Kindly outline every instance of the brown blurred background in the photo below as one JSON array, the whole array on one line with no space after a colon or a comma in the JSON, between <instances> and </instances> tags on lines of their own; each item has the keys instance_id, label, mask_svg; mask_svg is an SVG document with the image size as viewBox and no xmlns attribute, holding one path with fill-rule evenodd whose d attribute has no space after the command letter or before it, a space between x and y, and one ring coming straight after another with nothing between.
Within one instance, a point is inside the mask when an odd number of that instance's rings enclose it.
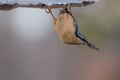
<instances>
[{"instance_id":1,"label":"brown blurred background","mask_svg":"<svg viewBox=\"0 0 120 80\"><path fill-rule=\"evenodd\" d=\"M63 44L60 42L58 37L55 31L51 16L41 9L22 8L18 8L11 11L0 11L0 80L120 80L120 35L120 4L119 6L120 1L118 0L101 0L101 1L97 3L90 6L78 8L73 8L72 11L79 25L79 28L80 32L84 34L88 39L91 42L101 49L102 50L98 51L93 50L86 46L72 46ZM55 10L55 14L57 14L58 10Z\"/></svg>"}]
</instances>

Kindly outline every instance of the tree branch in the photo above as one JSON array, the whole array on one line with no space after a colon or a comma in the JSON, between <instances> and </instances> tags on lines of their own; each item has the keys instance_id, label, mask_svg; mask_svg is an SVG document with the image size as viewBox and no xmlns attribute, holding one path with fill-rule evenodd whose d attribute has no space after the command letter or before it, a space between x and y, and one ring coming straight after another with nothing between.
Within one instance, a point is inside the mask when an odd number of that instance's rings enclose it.
<instances>
[{"instance_id":1,"label":"tree branch","mask_svg":"<svg viewBox=\"0 0 120 80\"><path fill-rule=\"evenodd\" d=\"M71 7L78 7L85 6L95 3L95 1L84 1L81 3L76 3L62 4L53 4L51 5L40 3L36 5L35 5L31 3L27 5L23 5L18 3L11 4L5 3L4 4L0 2L0 10L5 10L3 11L7 10L10 10L15 8L22 7L35 8L48 9L49 8L50 9L59 8L63 8L69 5L71 5Z\"/></svg>"}]
</instances>

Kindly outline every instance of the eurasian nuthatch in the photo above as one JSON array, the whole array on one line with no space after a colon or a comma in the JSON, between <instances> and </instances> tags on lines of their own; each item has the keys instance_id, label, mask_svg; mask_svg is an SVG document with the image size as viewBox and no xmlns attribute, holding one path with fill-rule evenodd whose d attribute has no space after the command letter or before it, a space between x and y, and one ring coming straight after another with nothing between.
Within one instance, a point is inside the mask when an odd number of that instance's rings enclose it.
<instances>
[{"instance_id":1,"label":"eurasian nuthatch","mask_svg":"<svg viewBox=\"0 0 120 80\"><path fill-rule=\"evenodd\" d=\"M68 7L64 8L64 9L60 11L59 15L56 19L53 15L51 9L48 9L51 14L52 15L56 30L56 32L57 32L59 37L62 42L66 44L81 45L85 45L85 44L91 48L98 50L100 50L93 45L94 44L89 43L87 39L80 33L78 29L78 25L71 12L71 11L70 7Z\"/></svg>"}]
</instances>

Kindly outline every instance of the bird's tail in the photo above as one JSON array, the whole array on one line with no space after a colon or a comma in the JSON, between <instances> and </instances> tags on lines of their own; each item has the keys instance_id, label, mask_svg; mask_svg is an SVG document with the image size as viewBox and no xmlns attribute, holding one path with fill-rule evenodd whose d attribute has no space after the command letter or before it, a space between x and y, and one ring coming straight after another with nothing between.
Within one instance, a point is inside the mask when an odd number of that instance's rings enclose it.
<instances>
[{"instance_id":1,"label":"bird's tail","mask_svg":"<svg viewBox=\"0 0 120 80\"><path fill-rule=\"evenodd\" d=\"M88 41L85 37L85 36L81 34L78 30L79 29L75 29L78 31L75 32L76 36L82 40L86 45L93 49L99 50L101 50L89 42Z\"/></svg>"},{"instance_id":2,"label":"bird's tail","mask_svg":"<svg viewBox=\"0 0 120 80\"><path fill-rule=\"evenodd\" d=\"M86 43L87 45L88 46L93 49L99 50L101 50L92 44L88 42Z\"/></svg>"}]
</instances>

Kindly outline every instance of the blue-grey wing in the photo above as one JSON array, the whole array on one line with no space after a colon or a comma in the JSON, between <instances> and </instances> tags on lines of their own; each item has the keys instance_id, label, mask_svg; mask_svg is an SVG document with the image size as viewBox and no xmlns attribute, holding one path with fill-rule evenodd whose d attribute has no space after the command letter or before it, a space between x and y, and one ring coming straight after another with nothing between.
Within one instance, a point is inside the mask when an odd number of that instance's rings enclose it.
<instances>
[{"instance_id":1,"label":"blue-grey wing","mask_svg":"<svg viewBox=\"0 0 120 80\"><path fill-rule=\"evenodd\" d=\"M89 47L94 49L99 50L99 49L89 42L88 41L85 37L85 36L80 33L78 27L78 25L72 14L70 15L72 16L74 20L75 32L76 37L80 38L82 41L86 43Z\"/></svg>"}]
</instances>

